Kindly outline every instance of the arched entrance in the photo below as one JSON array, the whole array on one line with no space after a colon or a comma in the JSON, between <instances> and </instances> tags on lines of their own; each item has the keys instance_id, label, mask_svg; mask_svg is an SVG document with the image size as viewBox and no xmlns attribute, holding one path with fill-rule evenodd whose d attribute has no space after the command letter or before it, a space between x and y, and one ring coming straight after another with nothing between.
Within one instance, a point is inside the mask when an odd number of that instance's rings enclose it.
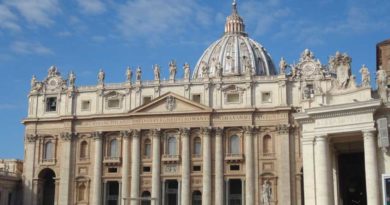
<instances>
[{"instance_id":1,"label":"arched entrance","mask_svg":"<svg viewBox=\"0 0 390 205\"><path fill-rule=\"evenodd\" d=\"M40 172L38 176L39 180L39 190L40 196L39 198L41 203L38 204L47 205L54 205L55 203L55 178L56 176L53 170L48 168L45 168Z\"/></svg>"}]
</instances>

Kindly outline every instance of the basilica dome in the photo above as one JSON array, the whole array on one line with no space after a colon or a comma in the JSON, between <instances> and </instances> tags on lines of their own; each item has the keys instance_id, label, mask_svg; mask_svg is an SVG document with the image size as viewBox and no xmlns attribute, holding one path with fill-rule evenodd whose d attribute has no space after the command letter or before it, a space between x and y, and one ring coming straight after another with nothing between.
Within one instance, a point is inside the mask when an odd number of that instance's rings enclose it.
<instances>
[{"instance_id":1,"label":"basilica dome","mask_svg":"<svg viewBox=\"0 0 390 205\"><path fill-rule=\"evenodd\" d=\"M202 78L206 75L209 77L234 76L246 74L255 75L272 75L276 74L275 68L272 59L266 50L262 45L250 38L248 36L245 32L245 25L242 18L238 14L236 1L232 3L232 14L226 18L225 33L221 38L210 45L204 52L196 64L193 74L193 79Z\"/></svg>"}]
</instances>

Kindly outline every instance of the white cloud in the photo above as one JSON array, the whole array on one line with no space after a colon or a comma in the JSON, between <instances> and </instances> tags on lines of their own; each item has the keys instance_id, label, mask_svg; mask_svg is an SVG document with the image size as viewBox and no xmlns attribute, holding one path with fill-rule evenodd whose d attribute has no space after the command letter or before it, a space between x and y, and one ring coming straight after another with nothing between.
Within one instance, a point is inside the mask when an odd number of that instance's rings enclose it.
<instances>
[{"instance_id":1,"label":"white cloud","mask_svg":"<svg viewBox=\"0 0 390 205\"><path fill-rule=\"evenodd\" d=\"M93 41L97 43L101 43L105 41L106 39L106 37L102 36L93 36L92 38L92 42Z\"/></svg>"},{"instance_id":2,"label":"white cloud","mask_svg":"<svg viewBox=\"0 0 390 205\"><path fill-rule=\"evenodd\" d=\"M4 0L4 5L16 9L19 13L22 16L29 22L36 25L43 26L49 26L54 23L54 22L52 17L57 14L61 11L58 2L58 0Z\"/></svg>"},{"instance_id":3,"label":"white cloud","mask_svg":"<svg viewBox=\"0 0 390 205\"><path fill-rule=\"evenodd\" d=\"M203 7L195 0L133 0L119 6L119 15L118 17L120 21L118 27L120 31L125 37L129 39L134 36L147 38L152 41L167 37L174 37L192 27L199 26L205 26L209 25L209 22L213 22L213 18L210 14L210 9Z\"/></svg>"},{"instance_id":4,"label":"white cloud","mask_svg":"<svg viewBox=\"0 0 390 205\"><path fill-rule=\"evenodd\" d=\"M57 35L60 37L68 37L72 36L72 33L68 31L60 31L62 32L58 32Z\"/></svg>"},{"instance_id":5,"label":"white cloud","mask_svg":"<svg viewBox=\"0 0 390 205\"><path fill-rule=\"evenodd\" d=\"M28 54L45 55L49 55L54 54L52 50L50 48L46 47L40 43L34 42L36 43L32 43L21 41L16 41L11 44L10 47L13 52L20 54Z\"/></svg>"},{"instance_id":6,"label":"white cloud","mask_svg":"<svg viewBox=\"0 0 390 205\"><path fill-rule=\"evenodd\" d=\"M21 29L19 25L17 23L17 16L7 7L3 5L0 5L0 28L7 29L15 31L19 31Z\"/></svg>"},{"instance_id":7,"label":"white cloud","mask_svg":"<svg viewBox=\"0 0 390 205\"><path fill-rule=\"evenodd\" d=\"M99 14L103 13L106 9L105 5L102 1L98 0L77 0L77 1L83 12L84 12L88 14Z\"/></svg>"}]
</instances>

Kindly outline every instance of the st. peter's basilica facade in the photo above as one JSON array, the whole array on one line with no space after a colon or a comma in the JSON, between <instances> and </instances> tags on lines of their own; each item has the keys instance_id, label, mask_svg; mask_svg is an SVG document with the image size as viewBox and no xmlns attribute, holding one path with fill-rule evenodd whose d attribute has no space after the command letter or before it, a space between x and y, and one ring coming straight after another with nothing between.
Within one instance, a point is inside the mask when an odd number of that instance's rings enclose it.
<instances>
[{"instance_id":1,"label":"st. peter's basilica facade","mask_svg":"<svg viewBox=\"0 0 390 205\"><path fill-rule=\"evenodd\" d=\"M154 65L154 80L142 80L142 68L126 69L126 82L113 84L105 84L105 71L99 70L96 86L76 86L76 75L72 72L65 78L54 65L49 69L47 77L40 81L33 77L28 98L28 115L23 122L25 126L25 158L23 171L24 205L87 205L144 205L256 205L314 205L347 204L351 201L361 200L361 204L380 205L386 188L382 186L382 181L390 171L388 130L387 75L383 68L377 72L378 91L372 91L369 69L363 65L360 71L363 80L359 83L351 73L351 57L344 53L336 52L327 64L322 64L309 49L304 50L298 58L297 64L288 64L283 58L276 66L264 47L247 36L243 20L237 12L237 5L233 3L232 14L227 17L224 35L207 48L193 69L187 64L179 68L174 60L169 63L169 80L160 80L160 66ZM180 79L176 75L177 69L183 69L184 76Z\"/></svg>"}]
</instances>

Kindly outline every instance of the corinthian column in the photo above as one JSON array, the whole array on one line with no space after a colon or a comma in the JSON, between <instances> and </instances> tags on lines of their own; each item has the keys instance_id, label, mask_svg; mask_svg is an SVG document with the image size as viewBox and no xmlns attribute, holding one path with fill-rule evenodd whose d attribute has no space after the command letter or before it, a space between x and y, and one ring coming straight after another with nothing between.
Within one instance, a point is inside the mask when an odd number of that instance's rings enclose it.
<instances>
[{"instance_id":1,"label":"corinthian column","mask_svg":"<svg viewBox=\"0 0 390 205\"><path fill-rule=\"evenodd\" d=\"M215 138L216 142L215 149L215 168L216 166L215 173L215 205L223 205L224 203L224 168L223 170L224 165L223 160L223 141L222 139L223 129L219 128L216 129Z\"/></svg>"},{"instance_id":2,"label":"corinthian column","mask_svg":"<svg viewBox=\"0 0 390 205\"><path fill-rule=\"evenodd\" d=\"M291 192L291 188L290 159L290 142L289 129L290 131L289 125L285 124L282 124L277 127L278 132L279 136L279 158L278 175L279 175L278 179L278 183L282 184L283 185L279 187L280 193L278 196L280 204L286 205L290 205L292 200Z\"/></svg>"},{"instance_id":3,"label":"corinthian column","mask_svg":"<svg viewBox=\"0 0 390 205\"><path fill-rule=\"evenodd\" d=\"M62 141L61 146L61 151L60 178L60 183L59 190L61 194L59 194L59 205L68 205L70 202L69 198L70 178L70 165L72 157L71 156L71 145L72 141L73 133L61 133L61 137Z\"/></svg>"},{"instance_id":4,"label":"corinthian column","mask_svg":"<svg viewBox=\"0 0 390 205\"><path fill-rule=\"evenodd\" d=\"M367 204L374 205L378 205L380 204L379 189L379 181L378 170L377 157L376 142L376 138L374 132L375 131L365 131L363 132L364 144L364 148L365 170L366 184L367 200Z\"/></svg>"},{"instance_id":5,"label":"corinthian column","mask_svg":"<svg viewBox=\"0 0 390 205\"><path fill-rule=\"evenodd\" d=\"M140 180L140 131L138 130L133 130L132 143L132 152L131 171L131 195L130 193L131 198L137 198L141 195L139 194ZM131 205L137 205L139 204L138 200L133 200L132 202L131 200Z\"/></svg>"},{"instance_id":6,"label":"corinthian column","mask_svg":"<svg viewBox=\"0 0 390 205\"><path fill-rule=\"evenodd\" d=\"M202 200L202 204L205 205L211 205L211 146L210 129L208 128L202 128L203 140L203 185Z\"/></svg>"},{"instance_id":7,"label":"corinthian column","mask_svg":"<svg viewBox=\"0 0 390 205\"><path fill-rule=\"evenodd\" d=\"M102 133L100 132L95 132L93 136L94 142L95 151L94 152L94 162L93 171L92 192L92 204L94 204L98 205L102 204L101 195L102 197L102 184L101 180L102 174Z\"/></svg>"},{"instance_id":8,"label":"corinthian column","mask_svg":"<svg viewBox=\"0 0 390 205\"><path fill-rule=\"evenodd\" d=\"M187 129L183 129L181 130L182 144L182 159L183 157L182 164L182 186L181 193L182 191L181 198L181 205L189 205L191 197L190 196L190 147L189 130Z\"/></svg>"},{"instance_id":9,"label":"corinthian column","mask_svg":"<svg viewBox=\"0 0 390 205\"><path fill-rule=\"evenodd\" d=\"M160 160L160 131L159 129L155 129L152 131L153 143L152 142L153 150L152 169L152 190L151 197L157 199L156 204L160 204L160 194L161 190L160 173L160 169L161 165Z\"/></svg>"},{"instance_id":10,"label":"corinthian column","mask_svg":"<svg viewBox=\"0 0 390 205\"><path fill-rule=\"evenodd\" d=\"M315 174L316 184L316 189L317 205L330 205L334 203L333 194L333 188L331 184L331 170L330 163L329 144L327 136L317 136L315 139L315 168L316 176Z\"/></svg>"},{"instance_id":11,"label":"corinthian column","mask_svg":"<svg viewBox=\"0 0 390 205\"><path fill-rule=\"evenodd\" d=\"M122 182L121 197L122 197L121 201L123 201L123 205L128 205L124 203L127 201L129 190L129 179L128 181L130 163L129 156L129 141L130 133L127 131L122 131L121 134L123 138L123 156L122 175Z\"/></svg>"},{"instance_id":12,"label":"corinthian column","mask_svg":"<svg viewBox=\"0 0 390 205\"><path fill-rule=\"evenodd\" d=\"M35 157L34 159L35 153L35 147L37 136L35 135L30 135L26 134L25 145L26 151L23 166L23 171L24 169L23 176L23 181L24 185L23 190L23 203L24 205L28 205L32 204L32 201L34 204L33 197L33 190L37 188L38 187L33 187L34 182L33 184L34 172L34 167Z\"/></svg>"},{"instance_id":13,"label":"corinthian column","mask_svg":"<svg viewBox=\"0 0 390 205\"><path fill-rule=\"evenodd\" d=\"M255 203L254 197L255 195L255 183L254 166L253 145L253 127L245 127L245 134L244 132L245 140L245 169L246 178L245 189L245 193L246 205L254 205Z\"/></svg>"}]
</instances>

